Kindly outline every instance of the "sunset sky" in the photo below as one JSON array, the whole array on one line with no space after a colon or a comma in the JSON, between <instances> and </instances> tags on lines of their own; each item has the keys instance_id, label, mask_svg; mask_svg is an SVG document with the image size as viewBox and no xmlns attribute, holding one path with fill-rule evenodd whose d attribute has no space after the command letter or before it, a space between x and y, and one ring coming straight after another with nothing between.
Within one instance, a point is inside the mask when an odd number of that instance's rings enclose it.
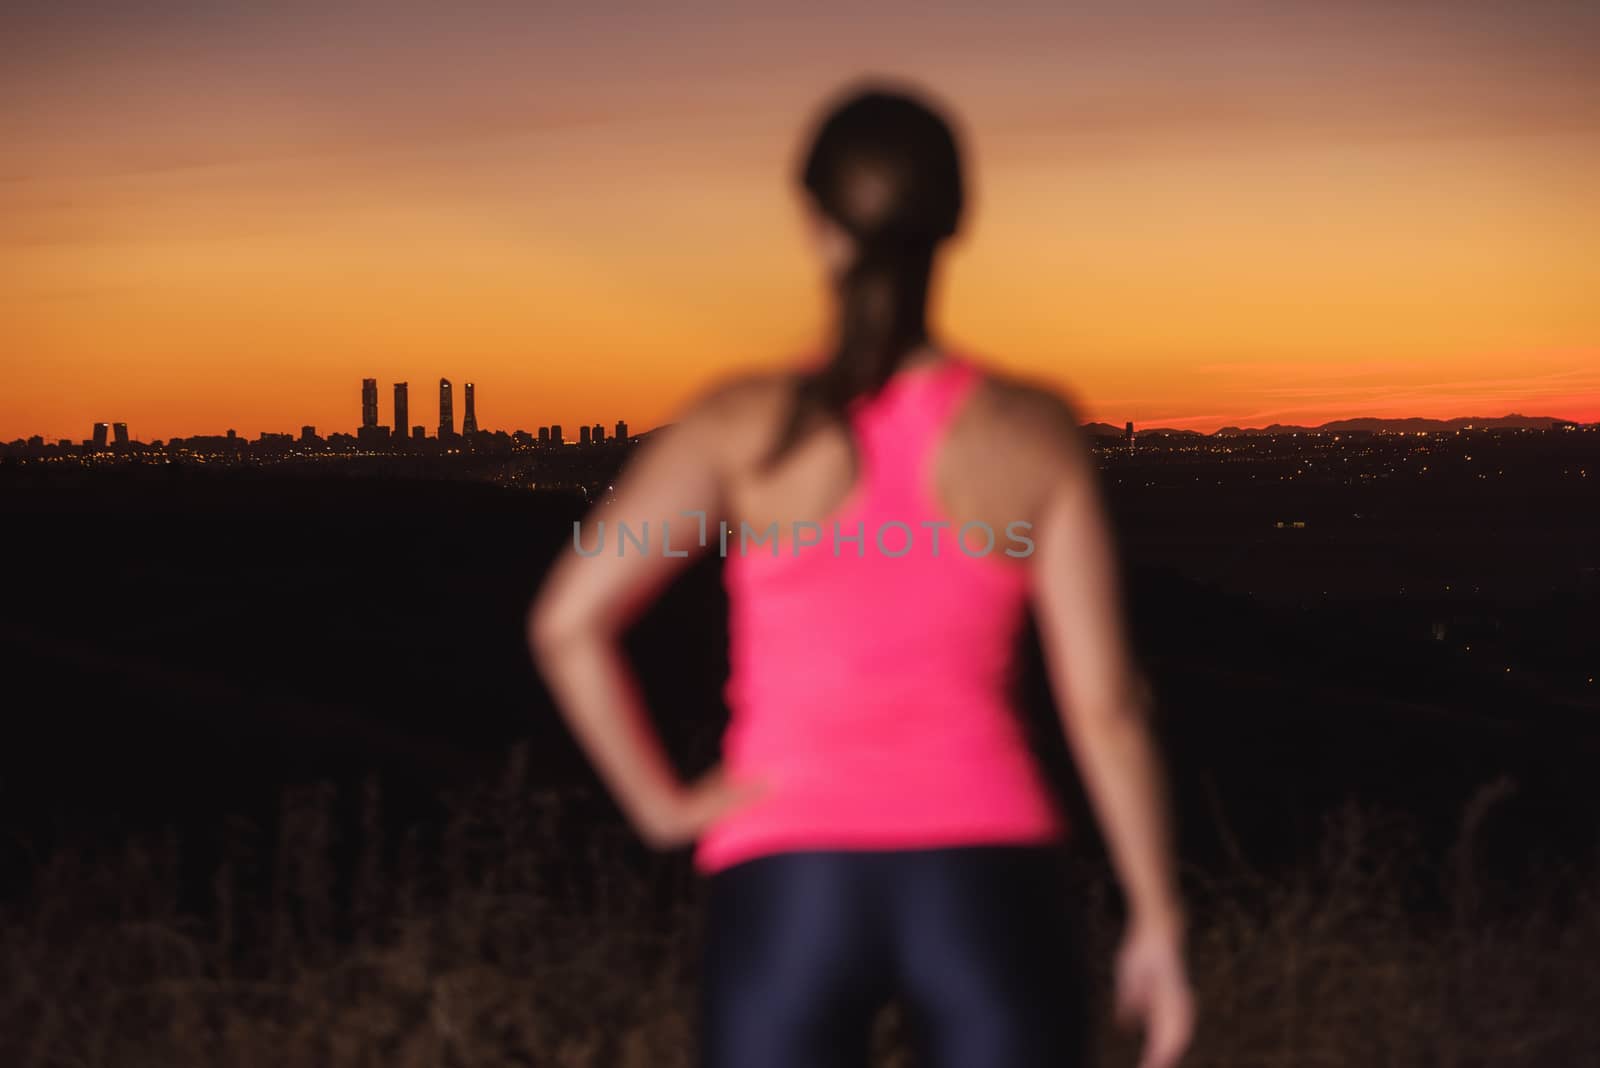
<instances>
[{"instance_id":1,"label":"sunset sky","mask_svg":"<svg viewBox=\"0 0 1600 1068\"><path fill-rule=\"evenodd\" d=\"M1600 420L1600 4L1530 2L1001 4L805 4L7 3L0 11L0 437L88 438L93 421L125 421L136 440L202 433L356 429L363 376L380 380L380 423L390 423L393 381L410 381L410 422L436 430L438 382L475 383L479 425L496 430L626 420L637 430L665 421L695 391L739 367L777 364L821 341L826 305L800 230L791 167L816 110L839 85L865 72L912 79L938 96L961 125L975 189L971 214L939 281L935 321L956 344L1069 389L1086 419L1203 429L1364 416L1545 415Z\"/></svg>"}]
</instances>

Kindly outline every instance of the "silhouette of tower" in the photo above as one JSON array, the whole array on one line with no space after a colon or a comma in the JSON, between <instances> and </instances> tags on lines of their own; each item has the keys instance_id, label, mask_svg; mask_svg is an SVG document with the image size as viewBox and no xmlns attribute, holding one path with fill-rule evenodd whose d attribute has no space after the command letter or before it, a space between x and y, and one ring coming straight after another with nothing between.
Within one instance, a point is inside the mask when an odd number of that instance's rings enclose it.
<instances>
[{"instance_id":1,"label":"silhouette of tower","mask_svg":"<svg viewBox=\"0 0 1600 1068\"><path fill-rule=\"evenodd\" d=\"M1132 445L1134 438L1133 422L1130 420L1125 423L1124 440L1127 444Z\"/></svg>"},{"instance_id":2,"label":"silhouette of tower","mask_svg":"<svg viewBox=\"0 0 1600 1068\"><path fill-rule=\"evenodd\" d=\"M464 384L464 397L465 403L462 430L463 434L470 435L476 433L478 429L475 415L474 396L474 385L471 381Z\"/></svg>"},{"instance_id":3,"label":"silhouette of tower","mask_svg":"<svg viewBox=\"0 0 1600 1068\"><path fill-rule=\"evenodd\" d=\"M548 444L550 440L550 426L540 426L538 433L538 440L540 444Z\"/></svg>"},{"instance_id":4,"label":"silhouette of tower","mask_svg":"<svg viewBox=\"0 0 1600 1068\"><path fill-rule=\"evenodd\" d=\"M96 422L93 426L93 443L95 448L104 448L107 444L107 438L109 427L109 423L105 422Z\"/></svg>"},{"instance_id":5,"label":"silhouette of tower","mask_svg":"<svg viewBox=\"0 0 1600 1068\"><path fill-rule=\"evenodd\" d=\"M454 426L451 384L447 378L441 377L439 383L439 437L446 438L454 436Z\"/></svg>"},{"instance_id":6,"label":"silhouette of tower","mask_svg":"<svg viewBox=\"0 0 1600 1068\"><path fill-rule=\"evenodd\" d=\"M591 441L596 444L605 442L605 429L602 424L597 423L593 425L591 432Z\"/></svg>"},{"instance_id":7,"label":"silhouette of tower","mask_svg":"<svg viewBox=\"0 0 1600 1068\"><path fill-rule=\"evenodd\" d=\"M408 382L396 382L394 386L394 426L396 438L402 440L406 437L408 422Z\"/></svg>"},{"instance_id":8,"label":"silhouette of tower","mask_svg":"<svg viewBox=\"0 0 1600 1068\"><path fill-rule=\"evenodd\" d=\"M552 424L550 427L550 439L552 443L558 445L563 444L563 436L561 424Z\"/></svg>"},{"instance_id":9,"label":"silhouette of tower","mask_svg":"<svg viewBox=\"0 0 1600 1068\"><path fill-rule=\"evenodd\" d=\"M119 445L126 445L129 441L129 437L126 422L116 422L112 424L114 442Z\"/></svg>"},{"instance_id":10,"label":"silhouette of tower","mask_svg":"<svg viewBox=\"0 0 1600 1068\"><path fill-rule=\"evenodd\" d=\"M625 440L628 436L628 428L625 421L619 420L616 424L614 433L614 437L619 440Z\"/></svg>"},{"instance_id":11,"label":"silhouette of tower","mask_svg":"<svg viewBox=\"0 0 1600 1068\"><path fill-rule=\"evenodd\" d=\"M588 425L581 425L579 432L579 445L586 445L591 443L591 432L592 428Z\"/></svg>"},{"instance_id":12,"label":"silhouette of tower","mask_svg":"<svg viewBox=\"0 0 1600 1068\"><path fill-rule=\"evenodd\" d=\"M377 425L378 417L378 387L376 378L362 378L362 427L373 427Z\"/></svg>"}]
</instances>

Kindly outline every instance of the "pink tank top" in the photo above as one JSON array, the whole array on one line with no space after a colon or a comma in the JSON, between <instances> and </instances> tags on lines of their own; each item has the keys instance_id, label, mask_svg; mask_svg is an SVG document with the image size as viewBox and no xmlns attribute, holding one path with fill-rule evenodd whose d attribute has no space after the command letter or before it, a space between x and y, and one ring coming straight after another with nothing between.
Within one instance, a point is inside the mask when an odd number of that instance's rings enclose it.
<instances>
[{"instance_id":1,"label":"pink tank top","mask_svg":"<svg viewBox=\"0 0 1600 1068\"><path fill-rule=\"evenodd\" d=\"M983 372L966 357L951 356L937 364L897 372L877 395L855 401L850 413L858 447L858 481L838 510L772 536L776 528L727 530L724 573L730 608L729 724L721 742L725 769L732 779L764 778L771 790L706 827L695 846L694 867L705 875L761 854L802 848L894 849L983 843L1053 841L1065 835L1065 820L1029 749L1008 695L1029 588L1024 560L1032 532L1023 524L996 529L968 523L963 539L936 499L934 461L945 430Z\"/></svg>"}]
</instances>

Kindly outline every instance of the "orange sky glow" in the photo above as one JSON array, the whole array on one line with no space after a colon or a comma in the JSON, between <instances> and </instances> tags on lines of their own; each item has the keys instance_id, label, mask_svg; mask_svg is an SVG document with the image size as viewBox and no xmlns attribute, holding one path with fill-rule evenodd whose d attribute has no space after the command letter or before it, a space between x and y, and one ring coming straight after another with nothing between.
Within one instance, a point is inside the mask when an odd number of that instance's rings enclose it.
<instances>
[{"instance_id":1,"label":"orange sky glow","mask_svg":"<svg viewBox=\"0 0 1600 1068\"><path fill-rule=\"evenodd\" d=\"M970 216L939 277L934 322L953 343L1070 390L1086 419L1199 429L1370 416L1542 415L1600 421L1600 16L1592 4L1462 2L1392 4L1229 3L1083 7L908 4L717 5L283 4L23 5L0 23L0 263L0 437L89 438L93 421L125 421L137 441L201 433L354 432L364 376L380 380L380 423L391 421L392 382L410 382L410 422L436 431L438 379L475 385L479 426L508 430L626 420L637 431L667 420L696 391L740 367L776 365L821 342L827 307L801 231L790 171L811 117L833 89L864 72L913 79L943 101L961 126L974 190Z\"/></svg>"}]
</instances>

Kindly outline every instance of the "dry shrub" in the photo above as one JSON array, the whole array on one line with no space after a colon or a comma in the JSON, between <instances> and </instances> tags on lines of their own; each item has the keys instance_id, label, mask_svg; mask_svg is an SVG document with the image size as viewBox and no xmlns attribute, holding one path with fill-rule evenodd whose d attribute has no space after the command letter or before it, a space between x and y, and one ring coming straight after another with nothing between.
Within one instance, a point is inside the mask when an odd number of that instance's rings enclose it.
<instances>
[{"instance_id":1,"label":"dry shrub","mask_svg":"<svg viewBox=\"0 0 1600 1068\"><path fill-rule=\"evenodd\" d=\"M377 788L368 783L360 799L359 842L340 853L330 787L286 792L277 842L263 859L245 843L228 854L214 872L212 906L203 916L180 908L179 844L173 836L131 844L116 858L61 851L36 866L30 893L0 914L0 1064L22 1068L283 1068L499 1068L689 1068L693 1063L701 893L685 855L650 855L617 823L577 820L574 797L529 789L519 753L501 782L453 799L448 825L386 840ZM1195 903L1191 953L1203 1018L1189 1066L1543 1066L1593 1063L1600 1036L1589 1009L1600 1002L1600 921L1591 866L1552 873L1519 911L1485 910L1471 841L1494 789L1468 807L1458 848L1442 864L1424 864L1403 821L1351 803L1329 819L1318 862L1280 876L1261 876L1240 858L1229 872L1186 872ZM1090 872L1079 896L1103 1002L1116 930L1114 889L1104 872ZM905 1020L891 1005L873 1035L877 1068L910 1066ZM1114 1031L1102 1010L1101 1063L1131 1064L1135 1038Z\"/></svg>"}]
</instances>

